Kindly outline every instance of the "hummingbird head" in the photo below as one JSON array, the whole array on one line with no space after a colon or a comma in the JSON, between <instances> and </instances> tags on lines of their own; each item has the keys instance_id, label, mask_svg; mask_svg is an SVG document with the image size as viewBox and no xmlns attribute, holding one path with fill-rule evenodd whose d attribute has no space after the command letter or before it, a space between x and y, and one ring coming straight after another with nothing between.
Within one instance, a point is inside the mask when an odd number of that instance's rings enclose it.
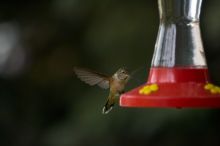
<instances>
[{"instance_id":1,"label":"hummingbird head","mask_svg":"<svg viewBox=\"0 0 220 146\"><path fill-rule=\"evenodd\" d=\"M128 80L130 76L128 72L125 68L120 68L114 75L115 78L122 81L127 81Z\"/></svg>"}]
</instances>

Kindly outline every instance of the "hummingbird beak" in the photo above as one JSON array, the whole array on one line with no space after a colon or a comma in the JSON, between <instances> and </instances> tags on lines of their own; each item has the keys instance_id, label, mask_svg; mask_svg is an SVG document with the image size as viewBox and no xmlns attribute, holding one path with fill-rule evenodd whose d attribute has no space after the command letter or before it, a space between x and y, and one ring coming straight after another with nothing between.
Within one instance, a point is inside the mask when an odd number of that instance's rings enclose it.
<instances>
[{"instance_id":1,"label":"hummingbird beak","mask_svg":"<svg viewBox=\"0 0 220 146\"><path fill-rule=\"evenodd\" d=\"M125 77L125 79L129 79L129 75L126 74Z\"/></svg>"}]
</instances>

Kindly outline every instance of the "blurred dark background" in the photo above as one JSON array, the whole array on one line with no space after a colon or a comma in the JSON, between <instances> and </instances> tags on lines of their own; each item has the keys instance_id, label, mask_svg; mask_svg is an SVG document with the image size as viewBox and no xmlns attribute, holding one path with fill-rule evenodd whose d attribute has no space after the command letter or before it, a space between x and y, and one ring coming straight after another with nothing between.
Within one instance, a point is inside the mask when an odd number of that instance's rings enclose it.
<instances>
[{"instance_id":1,"label":"blurred dark background","mask_svg":"<svg viewBox=\"0 0 220 146\"><path fill-rule=\"evenodd\" d=\"M157 0L120 0L45 0L31 1L25 0L21 1L9 0L1 1L0 8L0 146L85 146L90 145L99 146L132 146L136 145L157 146L165 145L174 146L192 146L196 145L205 146L220 146L220 111L216 109L154 109L150 108L142 109L115 107L111 113L103 116L101 110L109 92L95 87L91 87L83 83L73 75L73 66L80 66L90 68L110 75L122 66L133 69L145 66L145 72L137 78L144 82L147 78L157 34L159 23ZM201 27L205 50L211 78L214 83L220 85L220 56L220 0L204 0L201 16ZM133 87L139 85L134 82Z\"/></svg>"}]
</instances>

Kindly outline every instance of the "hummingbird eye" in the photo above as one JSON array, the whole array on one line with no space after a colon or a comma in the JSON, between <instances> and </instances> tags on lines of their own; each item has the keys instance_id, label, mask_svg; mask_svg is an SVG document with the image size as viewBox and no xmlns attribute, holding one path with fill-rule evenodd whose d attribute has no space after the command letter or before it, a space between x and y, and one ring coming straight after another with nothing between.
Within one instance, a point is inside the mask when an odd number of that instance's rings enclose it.
<instances>
[{"instance_id":1,"label":"hummingbird eye","mask_svg":"<svg viewBox=\"0 0 220 146\"><path fill-rule=\"evenodd\" d=\"M123 70L120 72L124 74L126 72Z\"/></svg>"}]
</instances>

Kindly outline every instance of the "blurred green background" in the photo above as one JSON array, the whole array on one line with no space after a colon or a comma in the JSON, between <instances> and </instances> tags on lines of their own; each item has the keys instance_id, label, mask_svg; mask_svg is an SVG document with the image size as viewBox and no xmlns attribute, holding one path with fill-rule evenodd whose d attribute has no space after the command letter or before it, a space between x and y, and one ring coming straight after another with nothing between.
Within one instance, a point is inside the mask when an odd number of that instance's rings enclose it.
<instances>
[{"instance_id":1,"label":"blurred green background","mask_svg":"<svg viewBox=\"0 0 220 146\"><path fill-rule=\"evenodd\" d=\"M73 75L73 66L87 67L110 75L122 66L133 69L145 66L144 70L137 78L143 82L147 79L148 72L151 62L159 24L158 8L156 0L83 0L46 0L31 1L25 0L21 1L9 0L1 1L0 8L0 146L113 146L135 146L139 145L154 146L168 145L173 146L192 146L196 145L205 146L220 146L220 111L216 109L165 109L149 108L143 109L139 108L122 108L117 105L109 115L102 115L101 110L109 91L86 85ZM220 0L204 0L201 16L201 27L205 50L211 78L214 83L220 85L220 57ZM141 83L133 83L133 88Z\"/></svg>"}]
</instances>

